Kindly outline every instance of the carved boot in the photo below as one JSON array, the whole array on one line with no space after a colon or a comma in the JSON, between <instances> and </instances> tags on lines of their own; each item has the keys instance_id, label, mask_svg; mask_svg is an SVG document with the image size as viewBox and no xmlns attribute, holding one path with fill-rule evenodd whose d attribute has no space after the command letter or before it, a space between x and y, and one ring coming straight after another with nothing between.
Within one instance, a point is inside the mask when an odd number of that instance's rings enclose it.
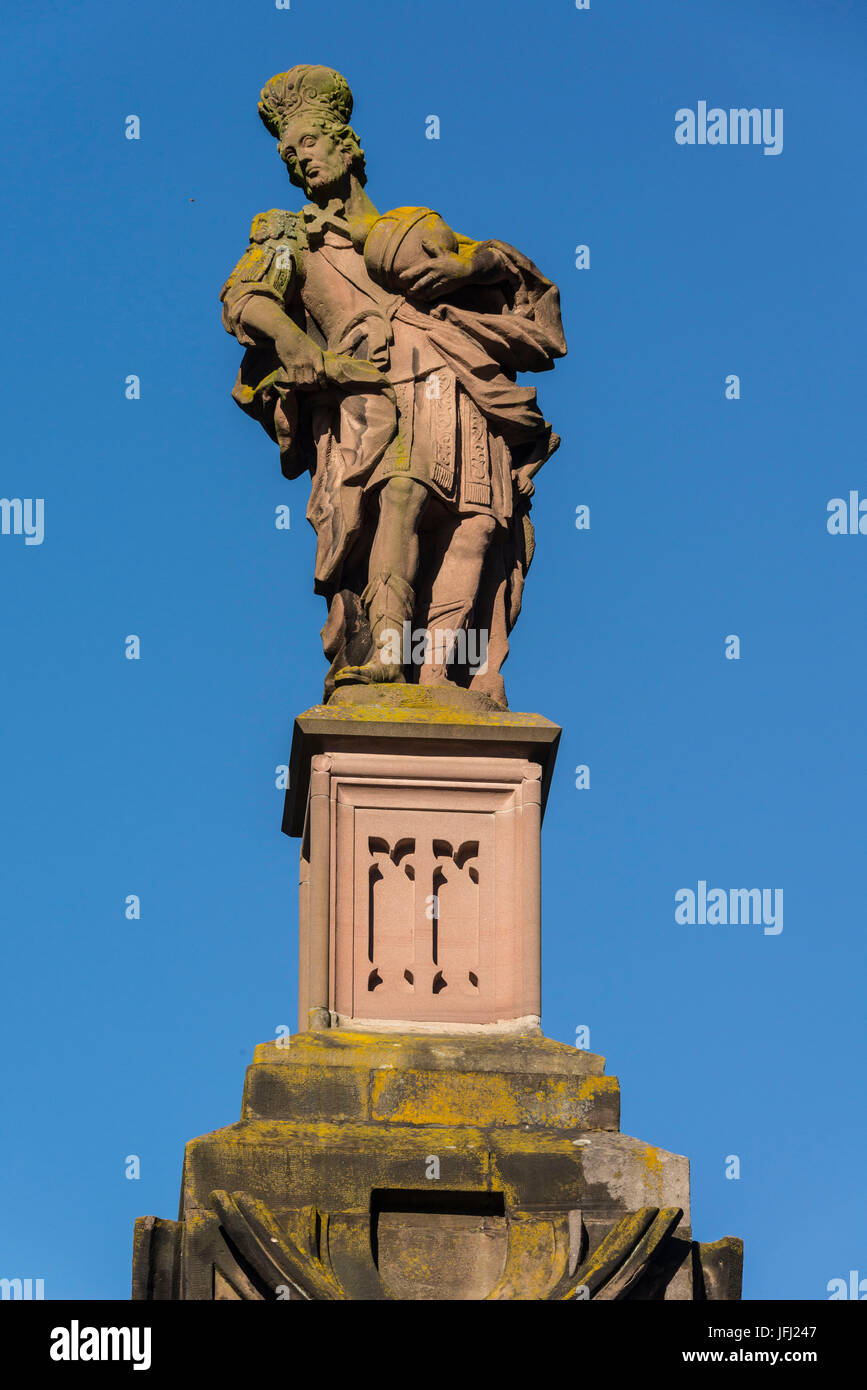
<instances>
[{"instance_id":1,"label":"carved boot","mask_svg":"<svg viewBox=\"0 0 867 1390\"><path fill-rule=\"evenodd\" d=\"M466 600L461 599L430 606L427 617L427 650L424 662L420 669L418 680L419 686L456 688L459 683L448 676L448 667L454 663L459 647L459 633L465 632L472 608L472 599Z\"/></svg>"},{"instance_id":2,"label":"carved boot","mask_svg":"<svg viewBox=\"0 0 867 1390\"><path fill-rule=\"evenodd\" d=\"M376 683L405 682L402 656L403 624L413 616L415 596L412 588L405 580L389 572L373 577L361 595L367 611L374 649L374 657L362 665L345 667L335 675L335 684Z\"/></svg>"}]
</instances>

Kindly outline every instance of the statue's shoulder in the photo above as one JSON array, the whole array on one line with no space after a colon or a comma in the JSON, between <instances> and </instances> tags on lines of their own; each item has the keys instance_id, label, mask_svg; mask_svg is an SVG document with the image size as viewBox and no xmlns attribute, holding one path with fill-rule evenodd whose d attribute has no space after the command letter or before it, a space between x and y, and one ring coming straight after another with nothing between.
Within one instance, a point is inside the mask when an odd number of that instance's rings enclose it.
<instances>
[{"instance_id":1,"label":"statue's shoulder","mask_svg":"<svg viewBox=\"0 0 867 1390\"><path fill-rule=\"evenodd\" d=\"M251 243L262 245L270 241L291 241L299 245L304 239L304 221L301 213L275 208L257 214L252 221L249 238Z\"/></svg>"},{"instance_id":2,"label":"statue's shoulder","mask_svg":"<svg viewBox=\"0 0 867 1390\"><path fill-rule=\"evenodd\" d=\"M376 282L395 292L403 292L405 288L402 278L402 271L423 261L427 251L444 253L457 250L458 240L454 232L437 212L428 207L396 207L380 215L373 224L365 242L364 257L368 272Z\"/></svg>"},{"instance_id":3,"label":"statue's shoulder","mask_svg":"<svg viewBox=\"0 0 867 1390\"><path fill-rule=\"evenodd\" d=\"M253 286L269 285L278 299L287 292L296 274L301 271L306 240L302 214L281 209L270 209L255 216L252 221L248 246L222 288L220 298L224 303L241 297Z\"/></svg>"},{"instance_id":4,"label":"statue's shoulder","mask_svg":"<svg viewBox=\"0 0 867 1390\"><path fill-rule=\"evenodd\" d=\"M418 220L434 211L426 206L409 205L392 208L381 214L378 220L386 219L394 219L401 222Z\"/></svg>"},{"instance_id":5,"label":"statue's shoulder","mask_svg":"<svg viewBox=\"0 0 867 1390\"><path fill-rule=\"evenodd\" d=\"M379 214L372 226L371 231L376 233L377 239L395 238L403 238L415 227L422 223L429 225L433 218L440 222L439 214L427 207L417 206L400 206Z\"/></svg>"}]
</instances>

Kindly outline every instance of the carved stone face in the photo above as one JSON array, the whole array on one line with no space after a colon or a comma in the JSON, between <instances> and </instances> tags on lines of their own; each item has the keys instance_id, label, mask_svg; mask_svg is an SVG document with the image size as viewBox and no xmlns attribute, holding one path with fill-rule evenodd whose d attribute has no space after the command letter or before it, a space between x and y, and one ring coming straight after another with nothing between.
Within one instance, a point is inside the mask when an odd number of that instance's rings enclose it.
<instances>
[{"instance_id":1,"label":"carved stone face","mask_svg":"<svg viewBox=\"0 0 867 1390\"><path fill-rule=\"evenodd\" d=\"M335 187L347 176L348 158L333 136L322 128L315 119L299 117L286 127L280 140L279 151L290 172L299 179L308 197L318 199Z\"/></svg>"}]
</instances>

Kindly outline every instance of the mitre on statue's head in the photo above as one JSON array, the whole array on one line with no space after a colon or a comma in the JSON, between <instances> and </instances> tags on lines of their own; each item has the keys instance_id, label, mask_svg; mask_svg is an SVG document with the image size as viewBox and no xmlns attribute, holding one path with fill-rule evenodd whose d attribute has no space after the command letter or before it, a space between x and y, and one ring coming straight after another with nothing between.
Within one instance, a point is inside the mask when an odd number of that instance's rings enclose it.
<instances>
[{"instance_id":1,"label":"mitre on statue's head","mask_svg":"<svg viewBox=\"0 0 867 1390\"><path fill-rule=\"evenodd\" d=\"M339 125L347 125L353 109L353 100L351 90L345 78L333 69L319 65L297 65L286 72L273 76L262 90L258 107L259 114L269 131L279 139L286 121L299 114L316 113Z\"/></svg>"}]
</instances>

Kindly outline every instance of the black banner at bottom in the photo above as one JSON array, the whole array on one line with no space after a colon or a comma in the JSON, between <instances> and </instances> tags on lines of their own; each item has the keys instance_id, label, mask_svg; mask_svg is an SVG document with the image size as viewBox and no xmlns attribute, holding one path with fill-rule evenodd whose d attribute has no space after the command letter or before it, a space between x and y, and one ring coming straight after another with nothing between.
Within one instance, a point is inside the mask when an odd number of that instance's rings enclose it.
<instances>
[{"instance_id":1,"label":"black banner at bottom","mask_svg":"<svg viewBox=\"0 0 867 1390\"><path fill-rule=\"evenodd\" d=\"M736 1303L619 1302L615 1303L513 1304L509 1322L501 1325L496 1308L485 1314L477 1303L322 1305L320 1311L294 1309L280 1304L89 1301L6 1302L0 1306L0 1330L6 1367L14 1360L25 1374L34 1371L58 1381L98 1377L106 1369L117 1375L157 1376L187 1370L226 1377L236 1372L248 1381L273 1373L293 1377L313 1365L328 1375L345 1367L393 1379L432 1381L453 1375L463 1361L465 1378L478 1373L480 1357L491 1370L491 1351L511 1358L519 1349L539 1364L555 1353L578 1374L594 1367L617 1372L708 1366L810 1367L823 1373L857 1368L865 1327L856 1307L843 1302L760 1301ZM510 1372L524 1375L516 1362Z\"/></svg>"}]
</instances>

